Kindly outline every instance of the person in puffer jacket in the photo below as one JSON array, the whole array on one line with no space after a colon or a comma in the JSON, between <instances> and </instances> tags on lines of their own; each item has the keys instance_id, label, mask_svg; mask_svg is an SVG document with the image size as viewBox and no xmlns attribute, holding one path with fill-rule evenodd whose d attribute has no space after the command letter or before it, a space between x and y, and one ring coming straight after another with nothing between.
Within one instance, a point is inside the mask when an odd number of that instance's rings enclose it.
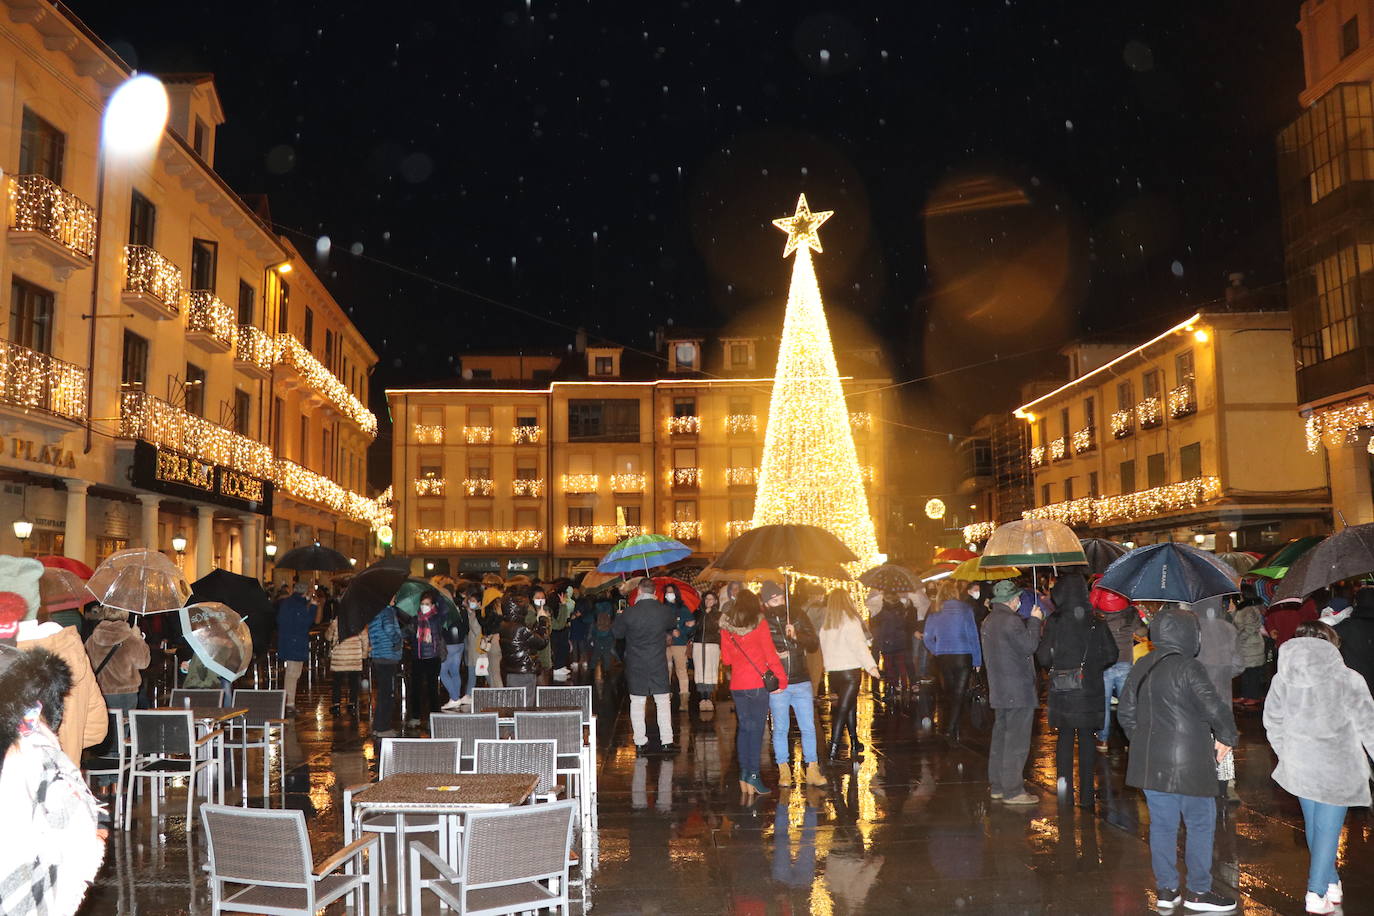
<instances>
[{"instance_id":1,"label":"person in puffer jacket","mask_svg":"<svg viewBox=\"0 0 1374 916\"><path fill-rule=\"evenodd\" d=\"M331 713L340 713L343 688L347 687L349 698L347 705L348 711L357 714L363 664L368 654L368 630L364 629L345 639L339 639L339 620L337 616L329 622L325 637L331 646L330 669L332 677L332 690Z\"/></svg>"}]
</instances>

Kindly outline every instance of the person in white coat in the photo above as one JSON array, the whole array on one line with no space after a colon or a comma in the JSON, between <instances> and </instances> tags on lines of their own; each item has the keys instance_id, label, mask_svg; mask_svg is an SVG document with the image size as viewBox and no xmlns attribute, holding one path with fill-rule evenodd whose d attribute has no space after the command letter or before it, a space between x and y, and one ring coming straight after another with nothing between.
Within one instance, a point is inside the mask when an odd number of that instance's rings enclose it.
<instances>
[{"instance_id":1,"label":"person in white coat","mask_svg":"<svg viewBox=\"0 0 1374 916\"><path fill-rule=\"evenodd\" d=\"M1304 622L1279 651L1278 668L1265 703L1263 720L1268 740L1279 761L1272 778L1284 789L1299 798L1304 817L1310 861L1306 900L1307 913L1331 914L1344 897L1336 866L1337 850L1348 807L1369 807L1371 800L1367 755L1374 757L1374 701L1362 676L1344 666L1339 651L1339 637L1331 627L1319 622Z\"/></svg>"}]
</instances>

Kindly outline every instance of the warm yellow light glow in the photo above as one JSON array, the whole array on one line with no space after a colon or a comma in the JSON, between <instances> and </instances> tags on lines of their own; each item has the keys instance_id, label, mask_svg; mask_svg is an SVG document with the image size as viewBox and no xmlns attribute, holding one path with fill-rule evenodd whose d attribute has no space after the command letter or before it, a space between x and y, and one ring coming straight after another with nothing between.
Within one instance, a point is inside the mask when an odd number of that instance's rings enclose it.
<instances>
[{"instance_id":1,"label":"warm yellow light glow","mask_svg":"<svg viewBox=\"0 0 1374 916\"><path fill-rule=\"evenodd\" d=\"M815 230L831 213L811 214L803 195L794 216L773 222L789 234L784 257L796 252L769 410L762 463L752 524L802 523L815 525L833 533L860 558L851 571L855 574L874 565L879 552L844 395L811 254L822 249Z\"/></svg>"},{"instance_id":2,"label":"warm yellow light glow","mask_svg":"<svg viewBox=\"0 0 1374 916\"><path fill-rule=\"evenodd\" d=\"M84 420L87 414L86 390L87 370L37 351L0 339L0 401L28 409L43 410L73 419Z\"/></svg>"},{"instance_id":3,"label":"warm yellow light glow","mask_svg":"<svg viewBox=\"0 0 1374 916\"><path fill-rule=\"evenodd\" d=\"M501 530L476 530L416 529L414 533L414 543L417 548L448 549L481 549L492 548L539 549L543 542L542 531L535 529Z\"/></svg>"},{"instance_id":4,"label":"warm yellow light glow","mask_svg":"<svg viewBox=\"0 0 1374 916\"><path fill-rule=\"evenodd\" d=\"M492 427L488 426L465 426L463 429L465 443L470 444L488 444L492 441L493 433Z\"/></svg>"},{"instance_id":5,"label":"warm yellow light glow","mask_svg":"<svg viewBox=\"0 0 1374 916\"><path fill-rule=\"evenodd\" d=\"M870 413L866 411L852 411L849 416L851 427L854 431L867 431L871 429L872 421L872 417Z\"/></svg>"},{"instance_id":6,"label":"warm yellow light glow","mask_svg":"<svg viewBox=\"0 0 1374 916\"><path fill-rule=\"evenodd\" d=\"M1209 339L1209 333L1204 329L1199 328L1193 332L1194 339L1199 343L1206 343Z\"/></svg>"},{"instance_id":7,"label":"warm yellow light glow","mask_svg":"<svg viewBox=\"0 0 1374 916\"><path fill-rule=\"evenodd\" d=\"M1135 408L1137 422L1141 429L1151 429L1159 426L1163 423L1161 399L1155 395L1142 400Z\"/></svg>"},{"instance_id":8,"label":"warm yellow light glow","mask_svg":"<svg viewBox=\"0 0 1374 916\"><path fill-rule=\"evenodd\" d=\"M279 360L294 369L309 386L328 400L333 408L359 426L364 433L375 439L377 431L377 421L375 415L331 372L321 364L307 348L291 334L278 335Z\"/></svg>"},{"instance_id":9,"label":"warm yellow light glow","mask_svg":"<svg viewBox=\"0 0 1374 916\"><path fill-rule=\"evenodd\" d=\"M991 535L996 526L991 522L979 522L965 526L962 530L963 537L966 543L978 543L987 540Z\"/></svg>"},{"instance_id":10,"label":"warm yellow light glow","mask_svg":"<svg viewBox=\"0 0 1374 916\"><path fill-rule=\"evenodd\" d=\"M166 126L169 110L168 94L162 82L150 74L139 74L127 80L117 88L110 98L103 116L102 131L102 145L112 155L125 157L146 155L156 147Z\"/></svg>"},{"instance_id":11,"label":"warm yellow light glow","mask_svg":"<svg viewBox=\"0 0 1374 916\"><path fill-rule=\"evenodd\" d=\"M446 492L446 479L439 477L427 477L417 478L414 482L414 489L417 496L444 496Z\"/></svg>"},{"instance_id":12,"label":"warm yellow light glow","mask_svg":"<svg viewBox=\"0 0 1374 916\"><path fill-rule=\"evenodd\" d=\"M1114 412L1111 416L1111 425L1113 437L1117 439L1125 438L1133 432L1134 412L1129 409L1123 409Z\"/></svg>"},{"instance_id":13,"label":"warm yellow light glow","mask_svg":"<svg viewBox=\"0 0 1374 916\"><path fill-rule=\"evenodd\" d=\"M210 290L194 290L189 293L186 318L188 332L205 334L227 349L233 348L237 337L237 317L234 311L227 306Z\"/></svg>"},{"instance_id":14,"label":"warm yellow light glow","mask_svg":"<svg viewBox=\"0 0 1374 916\"><path fill-rule=\"evenodd\" d=\"M183 288L182 271L160 253L150 247L138 245L125 245L126 266L124 291L149 296L156 300L161 306L174 313L179 312Z\"/></svg>"},{"instance_id":15,"label":"warm yellow light glow","mask_svg":"<svg viewBox=\"0 0 1374 916\"><path fill-rule=\"evenodd\" d=\"M689 489L698 487L700 480L700 469L695 467L682 467L672 469L669 478L671 485L675 488L685 488Z\"/></svg>"},{"instance_id":16,"label":"warm yellow light glow","mask_svg":"<svg viewBox=\"0 0 1374 916\"><path fill-rule=\"evenodd\" d=\"M288 261L277 266L277 272L280 274L287 274L291 272L293 268L291 263Z\"/></svg>"},{"instance_id":17,"label":"warm yellow light glow","mask_svg":"<svg viewBox=\"0 0 1374 916\"><path fill-rule=\"evenodd\" d=\"M463 487L469 497L474 496L489 497L493 494L494 485L492 480L487 478L466 478L463 482Z\"/></svg>"},{"instance_id":18,"label":"warm yellow light glow","mask_svg":"<svg viewBox=\"0 0 1374 916\"><path fill-rule=\"evenodd\" d=\"M666 424L669 433L673 435L694 435L698 433L700 428L700 417L693 415L687 416L675 416L667 418Z\"/></svg>"},{"instance_id":19,"label":"warm yellow light glow","mask_svg":"<svg viewBox=\"0 0 1374 916\"><path fill-rule=\"evenodd\" d=\"M512 495L518 497L539 497L543 495L544 482L542 478L517 478L512 481Z\"/></svg>"},{"instance_id":20,"label":"warm yellow light glow","mask_svg":"<svg viewBox=\"0 0 1374 916\"><path fill-rule=\"evenodd\" d=\"M564 474L563 479L563 492L568 493L594 493L598 489L599 477L595 474Z\"/></svg>"},{"instance_id":21,"label":"warm yellow light glow","mask_svg":"<svg viewBox=\"0 0 1374 916\"><path fill-rule=\"evenodd\" d=\"M519 425L512 428L512 442L515 444L536 444L540 442L542 438L542 427L535 425Z\"/></svg>"},{"instance_id":22,"label":"warm yellow light glow","mask_svg":"<svg viewBox=\"0 0 1374 916\"><path fill-rule=\"evenodd\" d=\"M676 540L686 542L699 540L700 534L700 521L675 521L670 524L669 536Z\"/></svg>"},{"instance_id":23,"label":"warm yellow light glow","mask_svg":"<svg viewBox=\"0 0 1374 916\"><path fill-rule=\"evenodd\" d=\"M936 520L944 519L946 512L946 505L940 498L931 498L926 503L924 509L926 515L929 519Z\"/></svg>"},{"instance_id":24,"label":"warm yellow light glow","mask_svg":"<svg viewBox=\"0 0 1374 916\"><path fill-rule=\"evenodd\" d=\"M1365 398L1352 403L1315 410L1307 417L1305 425L1307 451L1315 453L1320 445L1324 444L1331 450L1357 441L1360 432L1374 426L1374 401Z\"/></svg>"},{"instance_id":25,"label":"warm yellow light glow","mask_svg":"<svg viewBox=\"0 0 1374 916\"><path fill-rule=\"evenodd\" d=\"M1133 521L1159 515L1171 511L1196 507L1219 497L1222 491L1219 478L1206 476L1117 496L1090 497L1052 504L1025 511L1022 517L1050 519L1072 526L1094 526L1123 521Z\"/></svg>"},{"instance_id":26,"label":"warm yellow light glow","mask_svg":"<svg viewBox=\"0 0 1374 916\"><path fill-rule=\"evenodd\" d=\"M732 434L756 433L757 425L757 416L752 414L727 415L726 424L727 432Z\"/></svg>"},{"instance_id":27,"label":"warm yellow light glow","mask_svg":"<svg viewBox=\"0 0 1374 916\"><path fill-rule=\"evenodd\" d=\"M1091 427L1085 427L1074 432L1072 438L1072 449L1075 454L1083 454L1092 451L1096 446L1095 428Z\"/></svg>"},{"instance_id":28,"label":"warm yellow light glow","mask_svg":"<svg viewBox=\"0 0 1374 916\"><path fill-rule=\"evenodd\" d=\"M646 476L641 473L622 473L611 475L610 481L613 492L623 493L642 492L646 484Z\"/></svg>"},{"instance_id":29,"label":"warm yellow light glow","mask_svg":"<svg viewBox=\"0 0 1374 916\"><path fill-rule=\"evenodd\" d=\"M739 536L752 528L752 520L732 520L727 523L727 536L732 539Z\"/></svg>"},{"instance_id":30,"label":"warm yellow light glow","mask_svg":"<svg viewBox=\"0 0 1374 916\"><path fill-rule=\"evenodd\" d=\"M1167 397L1169 413L1172 418L1177 419L1193 414L1197 411L1195 387L1192 381L1188 381L1168 391Z\"/></svg>"},{"instance_id":31,"label":"warm yellow light glow","mask_svg":"<svg viewBox=\"0 0 1374 916\"><path fill-rule=\"evenodd\" d=\"M725 473L727 486L751 486L757 484L758 469L754 467L727 467Z\"/></svg>"},{"instance_id":32,"label":"warm yellow light glow","mask_svg":"<svg viewBox=\"0 0 1374 916\"><path fill-rule=\"evenodd\" d=\"M443 444L445 437L445 426L441 424L433 425L421 425L417 424L414 428L417 443L422 444Z\"/></svg>"},{"instance_id":33,"label":"warm yellow light glow","mask_svg":"<svg viewBox=\"0 0 1374 916\"><path fill-rule=\"evenodd\" d=\"M46 236L71 252L87 260L93 257L97 228L94 208L40 173L15 176L9 183L9 192L12 208L10 227L19 232L33 232Z\"/></svg>"}]
</instances>

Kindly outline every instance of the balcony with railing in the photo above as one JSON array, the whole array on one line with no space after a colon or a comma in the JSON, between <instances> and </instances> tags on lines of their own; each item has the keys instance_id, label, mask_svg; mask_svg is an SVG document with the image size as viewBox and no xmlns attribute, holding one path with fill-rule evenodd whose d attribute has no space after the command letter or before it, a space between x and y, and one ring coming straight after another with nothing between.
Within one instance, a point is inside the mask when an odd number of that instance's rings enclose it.
<instances>
[{"instance_id":1,"label":"balcony with railing","mask_svg":"<svg viewBox=\"0 0 1374 916\"><path fill-rule=\"evenodd\" d=\"M538 529L492 530L416 529L414 533L414 546L419 548L461 550L468 549L496 549L501 548L525 550L542 548L543 544L543 532Z\"/></svg>"},{"instance_id":2,"label":"balcony with railing","mask_svg":"<svg viewBox=\"0 0 1374 916\"><path fill-rule=\"evenodd\" d=\"M40 352L0 339L0 406L25 412L36 411L76 421L85 421L88 412L86 396L87 370Z\"/></svg>"},{"instance_id":3,"label":"balcony with railing","mask_svg":"<svg viewBox=\"0 0 1374 916\"><path fill-rule=\"evenodd\" d=\"M381 496L374 499L347 489L329 478L285 459L277 459L275 481L276 493L285 493L297 500L321 505L353 521L375 528L393 523L390 488Z\"/></svg>"},{"instance_id":4,"label":"balcony with railing","mask_svg":"<svg viewBox=\"0 0 1374 916\"><path fill-rule=\"evenodd\" d=\"M700 417L695 415L675 416L667 418L667 429L670 435L679 436L697 435L700 430Z\"/></svg>"},{"instance_id":5,"label":"balcony with railing","mask_svg":"<svg viewBox=\"0 0 1374 916\"><path fill-rule=\"evenodd\" d=\"M140 245L125 245L125 280L121 298L122 302L154 320L170 320L179 316L183 289L182 271L155 249Z\"/></svg>"},{"instance_id":6,"label":"balcony with railing","mask_svg":"<svg viewBox=\"0 0 1374 916\"><path fill-rule=\"evenodd\" d=\"M140 390L132 389L122 392L119 437L145 441L202 461L219 465L267 480L274 479L277 469L277 462L269 446L233 432L206 419Z\"/></svg>"},{"instance_id":7,"label":"balcony with railing","mask_svg":"<svg viewBox=\"0 0 1374 916\"><path fill-rule=\"evenodd\" d=\"M512 480L512 493L513 497L535 498L542 497L544 490L544 480L540 478L517 478Z\"/></svg>"},{"instance_id":8,"label":"balcony with railing","mask_svg":"<svg viewBox=\"0 0 1374 916\"><path fill-rule=\"evenodd\" d=\"M511 431L511 439L513 444L520 445L531 445L540 443L542 439L542 427L535 425L515 425Z\"/></svg>"},{"instance_id":9,"label":"balcony with railing","mask_svg":"<svg viewBox=\"0 0 1374 916\"><path fill-rule=\"evenodd\" d=\"M699 487L701 474L699 468L693 467L679 467L671 469L670 480L672 488L676 490L694 490Z\"/></svg>"},{"instance_id":10,"label":"balcony with railing","mask_svg":"<svg viewBox=\"0 0 1374 916\"><path fill-rule=\"evenodd\" d=\"M732 435L751 435L757 433L757 416L753 414L733 414L726 417L726 431Z\"/></svg>"},{"instance_id":11,"label":"balcony with railing","mask_svg":"<svg viewBox=\"0 0 1374 916\"><path fill-rule=\"evenodd\" d=\"M426 476L418 478L413 482L416 495L422 497L443 497L446 493L446 478Z\"/></svg>"},{"instance_id":12,"label":"balcony with railing","mask_svg":"<svg viewBox=\"0 0 1374 916\"><path fill-rule=\"evenodd\" d=\"M188 340L208 352L215 353L226 352L234 347L237 334L237 317L234 311L210 290L193 290L188 293L186 319Z\"/></svg>"},{"instance_id":13,"label":"balcony with railing","mask_svg":"<svg viewBox=\"0 0 1374 916\"><path fill-rule=\"evenodd\" d=\"M1046 463L1046 449L1044 445L1034 446L1030 449L1029 456L1029 461L1032 468L1043 467Z\"/></svg>"},{"instance_id":14,"label":"balcony with railing","mask_svg":"<svg viewBox=\"0 0 1374 916\"><path fill-rule=\"evenodd\" d=\"M1096 449L1096 431L1094 427L1088 426L1075 431L1072 436L1072 448L1075 455L1088 453Z\"/></svg>"},{"instance_id":15,"label":"balcony with railing","mask_svg":"<svg viewBox=\"0 0 1374 916\"><path fill-rule=\"evenodd\" d=\"M234 367L247 374L260 379L269 378L277 356L277 346L275 337L252 325L241 325L236 329Z\"/></svg>"},{"instance_id":16,"label":"balcony with railing","mask_svg":"<svg viewBox=\"0 0 1374 916\"><path fill-rule=\"evenodd\" d=\"M376 416L296 338L288 334L278 335L279 358L282 365L293 372L295 377L283 380L287 387L302 385L322 397L326 403L342 416L356 424L368 437L375 437L377 430Z\"/></svg>"},{"instance_id":17,"label":"balcony with railing","mask_svg":"<svg viewBox=\"0 0 1374 916\"><path fill-rule=\"evenodd\" d=\"M463 486L466 493L469 497L492 497L494 490L494 484L492 480L488 478L465 478L463 481Z\"/></svg>"},{"instance_id":18,"label":"balcony with railing","mask_svg":"<svg viewBox=\"0 0 1374 916\"><path fill-rule=\"evenodd\" d=\"M644 491L646 484L646 476L641 473L621 473L611 475L610 481L613 493L640 493Z\"/></svg>"},{"instance_id":19,"label":"balcony with railing","mask_svg":"<svg viewBox=\"0 0 1374 916\"><path fill-rule=\"evenodd\" d=\"M464 443L472 445L489 444L493 441L493 428L489 426L463 426L463 439Z\"/></svg>"},{"instance_id":20,"label":"balcony with railing","mask_svg":"<svg viewBox=\"0 0 1374 916\"><path fill-rule=\"evenodd\" d=\"M758 467L728 467L725 471L726 482L728 486L737 487L753 486L757 484Z\"/></svg>"},{"instance_id":21,"label":"balcony with railing","mask_svg":"<svg viewBox=\"0 0 1374 916\"><path fill-rule=\"evenodd\" d=\"M738 537L748 531L753 527L752 520L745 519L743 520L734 520L727 522L727 536L732 539Z\"/></svg>"},{"instance_id":22,"label":"balcony with railing","mask_svg":"<svg viewBox=\"0 0 1374 916\"><path fill-rule=\"evenodd\" d=\"M1162 425L1163 421L1161 398L1154 396L1150 396L1138 403L1135 409L1137 424L1141 430L1153 429Z\"/></svg>"},{"instance_id":23,"label":"balcony with railing","mask_svg":"<svg viewBox=\"0 0 1374 916\"><path fill-rule=\"evenodd\" d=\"M565 494L588 494L597 492L599 484L599 477L595 474L564 474L562 480L562 489Z\"/></svg>"},{"instance_id":24,"label":"balcony with railing","mask_svg":"<svg viewBox=\"0 0 1374 916\"><path fill-rule=\"evenodd\" d=\"M691 521L673 521L670 525L669 535L674 539L685 543L699 541L701 526L700 521L693 520Z\"/></svg>"},{"instance_id":25,"label":"balcony with railing","mask_svg":"<svg viewBox=\"0 0 1374 916\"><path fill-rule=\"evenodd\" d=\"M590 545L592 542L594 526L586 525L568 525L563 528L563 538L566 545Z\"/></svg>"},{"instance_id":26,"label":"balcony with railing","mask_svg":"<svg viewBox=\"0 0 1374 916\"><path fill-rule=\"evenodd\" d=\"M9 183L10 210L8 223L10 243L26 247L33 254L62 273L91 265L95 247L97 228L94 208L45 176L37 173L15 176Z\"/></svg>"},{"instance_id":27,"label":"balcony with railing","mask_svg":"<svg viewBox=\"0 0 1374 916\"><path fill-rule=\"evenodd\" d=\"M446 427L441 424L430 425L418 424L414 427L415 439L418 444L437 445L442 445L445 440Z\"/></svg>"},{"instance_id":28,"label":"balcony with railing","mask_svg":"<svg viewBox=\"0 0 1374 916\"><path fill-rule=\"evenodd\" d=\"M1067 444L1065 437L1060 437L1050 441L1048 451L1050 460L1055 462L1064 460L1068 457Z\"/></svg>"},{"instance_id":29,"label":"balcony with railing","mask_svg":"<svg viewBox=\"0 0 1374 916\"><path fill-rule=\"evenodd\" d=\"M1181 419L1197 412L1196 388L1193 381L1189 380L1169 391L1168 396L1168 406L1170 418Z\"/></svg>"},{"instance_id":30,"label":"balcony with railing","mask_svg":"<svg viewBox=\"0 0 1374 916\"><path fill-rule=\"evenodd\" d=\"M1135 416L1133 411L1129 409L1115 411L1111 416L1111 427L1114 440L1129 437L1134 431Z\"/></svg>"}]
</instances>

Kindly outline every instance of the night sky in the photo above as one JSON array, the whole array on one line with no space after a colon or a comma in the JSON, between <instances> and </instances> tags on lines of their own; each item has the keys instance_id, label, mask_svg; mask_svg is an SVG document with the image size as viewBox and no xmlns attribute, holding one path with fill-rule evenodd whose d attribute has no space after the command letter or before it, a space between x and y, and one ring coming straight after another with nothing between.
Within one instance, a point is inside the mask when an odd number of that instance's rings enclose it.
<instances>
[{"instance_id":1,"label":"night sky","mask_svg":"<svg viewBox=\"0 0 1374 916\"><path fill-rule=\"evenodd\" d=\"M801 190L815 209L834 209L817 263L833 325L884 340L898 380L945 373L905 388L910 426L957 431L982 411L1014 406L1017 382L1055 368L1054 348L1081 331L1143 333L1223 292L1227 271L1245 270L1252 288L1282 281L1273 136L1296 113L1302 73L1295 3L1052 3L1017 0L960 3L570 2L487 0L480 2L297 3L73 2L75 12L134 66L149 71L213 71L228 119L219 134L218 169L241 192L268 192L275 221L306 252L322 234L333 243L320 271L383 359L374 383L374 407L384 386L450 377L454 354L468 347L565 346L579 324L613 341L644 348L656 323L701 326L780 318L789 266L770 218L789 214Z\"/></svg>"}]
</instances>

